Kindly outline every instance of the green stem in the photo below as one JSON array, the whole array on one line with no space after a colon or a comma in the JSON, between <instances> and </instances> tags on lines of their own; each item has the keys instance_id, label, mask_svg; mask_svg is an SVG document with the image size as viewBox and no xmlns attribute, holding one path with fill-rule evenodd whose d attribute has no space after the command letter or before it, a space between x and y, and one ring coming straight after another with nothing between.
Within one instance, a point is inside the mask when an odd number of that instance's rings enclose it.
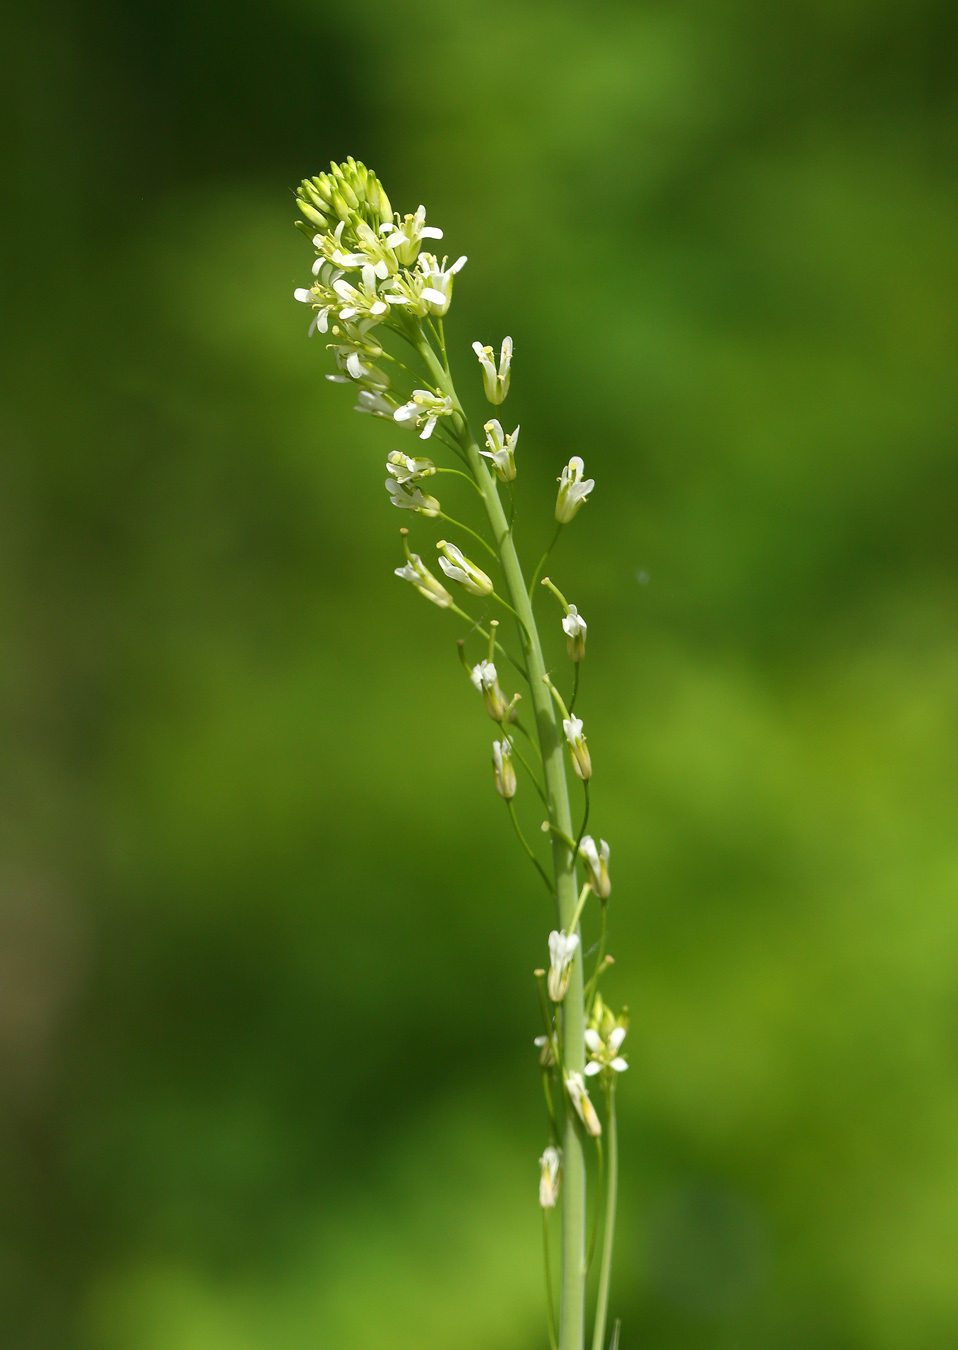
<instances>
[{"instance_id":1,"label":"green stem","mask_svg":"<svg viewBox=\"0 0 958 1350\"><path fill-rule=\"evenodd\" d=\"M559 522L551 542L542 557L536 569L529 587L528 594L530 598L530 605L532 595L540 574L556 542L563 527Z\"/></svg>"},{"instance_id":2,"label":"green stem","mask_svg":"<svg viewBox=\"0 0 958 1350\"><path fill-rule=\"evenodd\" d=\"M592 1350L603 1350L608 1308L616 1211L618 1170L617 1129L615 1107L615 1083L613 1078L607 1093L608 1115L608 1128L607 1193L602 1255L600 1270Z\"/></svg>"},{"instance_id":3,"label":"green stem","mask_svg":"<svg viewBox=\"0 0 958 1350\"><path fill-rule=\"evenodd\" d=\"M545 1278L548 1309L548 1323L550 1346L550 1350L558 1350L556 1333L554 1299L551 1272L551 1265L549 1245L548 1218L548 1209L542 1208L543 1222L543 1237Z\"/></svg>"},{"instance_id":4,"label":"green stem","mask_svg":"<svg viewBox=\"0 0 958 1350\"><path fill-rule=\"evenodd\" d=\"M519 634L525 656L542 757L550 821L569 838L573 833L561 734L550 694L543 681L546 669L529 593L503 508L488 468L470 431L452 380L422 334L416 346L435 381L450 398L462 419L462 441L474 477L482 493L510 597L520 620ZM584 1143L574 1112L567 1112L563 1143L562 1273L561 1280L559 1350L584 1350L585 1304L586 1173ZM564 1065L567 1072L583 1072L585 1062L582 951L577 951L564 1004ZM563 926L572 918L578 898L573 853L558 835L552 833L551 839L558 917Z\"/></svg>"},{"instance_id":5,"label":"green stem","mask_svg":"<svg viewBox=\"0 0 958 1350\"><path fill-rule=\"evenodd\" d=\"M495 551L482 536L470 527L450 517L440 510L437 515L449 524L465 531L473 536L493 558L497 560L497 555Z\"/></svg>"},{"instance_id":6,"label":"green stem","mask_svg":"<svg viewBox=\"0 0 958 1350\"><path fill-rule=\"evenodd\" d=\"M542 866L524 837L519 825L512 799L507 799L507 805L514 828L520 843L541 876L550 894L554 894L554 888Z\"/></svg>"},{"instance_id":7,"label":"green stem","mask_svg":"<svg viewBox=\"0 0 958 1350\"><path fill-rule=\"evenodd\" d=\"M453 474L466 480L473 489L482 497L481 492L471 476L461 471L446 467L437 467L436 472L439 473Z\"/></svg>"}]
</instances>

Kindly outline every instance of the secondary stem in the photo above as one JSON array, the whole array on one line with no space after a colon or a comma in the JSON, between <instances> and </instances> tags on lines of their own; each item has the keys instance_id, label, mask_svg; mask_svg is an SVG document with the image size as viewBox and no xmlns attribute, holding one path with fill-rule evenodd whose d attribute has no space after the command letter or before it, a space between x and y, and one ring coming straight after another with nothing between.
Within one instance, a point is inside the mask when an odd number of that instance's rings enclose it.
<instances>
[{"instance_id":1,"label":"secondary stem","mask_svg":"<svg viewBox=\"0 0 958 1350\"><path fill-rule=\"evenodd\" d=\"M599 1280L592 1350L602 1350L607 1318L610 1284L612 1255L616 1214L618 1161L617 1154L617 1129L615 1107L615 1083L613 1078L608 1090L608 1149L607 1193L602 1255Z\"/></svg>"}]
</instances>

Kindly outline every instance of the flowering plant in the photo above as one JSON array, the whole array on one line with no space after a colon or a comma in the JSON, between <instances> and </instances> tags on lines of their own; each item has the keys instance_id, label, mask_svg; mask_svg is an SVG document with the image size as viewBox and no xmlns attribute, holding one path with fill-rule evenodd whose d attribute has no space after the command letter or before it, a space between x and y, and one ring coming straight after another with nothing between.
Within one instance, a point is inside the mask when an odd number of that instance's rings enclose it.
<instances>
[{"instance_id":1,"label":"flowering plant","mask_svg":"<svg viewBox=\"0 0 958 1350\"><path fill-rule=\"evenodd\" d=\"M337 370L326 378L357 387L357 409L442 447L462 468L389 449L385 485L393 505L427 520L439 518L481 545L502 585L451 541L437 539L438 565L451 591L410 548L408 529L400 530L406 562L394 571L428 600L468 623L467 638L459 641L460 658L500 735L492 743L493 779L521 845L554 898L559 926L548 934L549 967L535 970L544 1030L535 1040L547 1104L549 1141L540 1159L539 1203L542 1207L549 1334L553 1350L584 1350L587 1275L596 1244L597 1220L587 1243L587 1148L597 1151L597 1189L605 1211L592 1339L593 1350L604 1350L607 1323L618 1175L615 1084L627 1063L621 1052L629 1021L625 1011L616 1016L603 1001L598 985L613 960L606 952L610 845L586 834L592 762L582 719L575 713L588 624L548 577L541 580L562 607L561 632L573 668L568 704L546 667L534 605L539 575L562 530L588 501L594 486L580 456L573 456L559 473L553 539L527 586L513 531L518 427L507 433L496 417L484 423L484 449L469 426L453 381L443 325L465 257L451 263L421 249L425 240L442 239L442 231L426 224L426 208L399 217L375 174L352 158L299 185L297 201L303 219L297 222L316 250L311 286L295 290L295 298L314 311L309 332L327 334ZM466 477L483 502L489 535L452 520L422 484L442 472ZM499 409L509 394L514 348L507 336L498 349L474 341L485 398ZM517 763L547 812L541 831L550 838L547 866L525 838L515 804L519 787ZM552 1288L548 1216L561 1200L561 1290L557 1320ZM508 700L499 683L507 661L524 681L534 711L531 730L518 716L519 692ZM580 926L590 897L599 905L600 937L588 980ZM508 650L489 611L496 604L514 620L519 652ZM383 345L384 330L410 346L421 369L415 374ZM583 792L580 825L574 828L565 753ZM479 660L470 663L464 647L477 634L484 644ZM481 602L478 618L457 603ZM604 1126L592 1094L602 1098Z\"/></svg>"}]
</instances>

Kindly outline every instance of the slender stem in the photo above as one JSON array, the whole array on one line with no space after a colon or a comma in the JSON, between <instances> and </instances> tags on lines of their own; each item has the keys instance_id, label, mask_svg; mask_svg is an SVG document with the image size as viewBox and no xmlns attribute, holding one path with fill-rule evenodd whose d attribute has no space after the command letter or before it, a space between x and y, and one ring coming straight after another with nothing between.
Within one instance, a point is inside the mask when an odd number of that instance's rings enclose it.
<instances>
[{"instance_id":1,"label":"slender stem","mask_svg":"<svg viewBox=\"0 0 958 1350\"><path fill-rule=\"evenodd\" d=\"M608 1158L606 1210L592 1350L603 1350L608 1308L617 1199L618 1165L617 1129L615 1106L615 1083L613 1078L607 1091L608 1119Z\"/></svg>"},{"instance_id":2,"label":"slender stem","mask_svg":"<svg viewBox=\"0 0 958 1350\"><path fill-rule=\"evenodd\" d=\"M493 558L497 560L497 555L495 551L482 536L470 527L450 517L442 511L437 513L440 518L459 529L461 529L472 535L486 550Z\"/></svg>"},{"instance_id":3,"label":"slender stem","mask_svg":"<svg viewBox=\"0 0 958 1350\"><path fill-rule=\"evenodd\" d=\"M520 620L519 633L527 666L543 763L550 820L569 838L573 833L562 741L550 693L543 682L545 663L529 595L518 556L495 485L466 420L452 380L423 336L416 345L431 375L451 399L462 420L462 440L473 475L482 492L509 594ZM584 1143L574 1112L567 1112L563 1142L562 1277L560 1308L559 1350L584 1350L585 1289L586 1175ZM564 1070L582 1073L585 1063L582 952L577 951L564 1004ZM559 922L564 924L572 917L578 900L573 854L561 838L553 833L551 841Z\"/></svg>"},{"instance_id":4,"label":"slender stem","mask_svg":"<svg viewBox=\"0 0 958 1350\"><path fill-rule=\"evenodd\" d=\"M603 1178L604 1161L601 1137L596 1137L595 1141L597 1156L597 1175L595 1204L588 1248L587 1267L591 1268L595 1251L601 1206L601 1190Z\"/></svg>"},{"instance_id":5,"label":"slender stem","mask_svg":"<svg viewBox=\"0 0 958 1350\"><path fill-rule=\"evenodd\" d=\"M581 827L576 842L574 858L578 859L580 845L585 832L589 817L590 809L589 780L585 779L583 783L585 798L585 809Z\"/></svg>"},{"instance_id":6,"label":"slender stem","mask_svg":"<svg viewBox=\"0 0 958 1350\"><path fill-rule=\"evenodd\" d=\"M570 719L573 715L579 687L579 677L580 663L575 661L574 668L574 672L573 691L569 706Z\"/></svg>"},{"instance_id":7,"label":"slender stem","mask_svg":"<svg viewBox=\"0 0 958 1350\"><path fill-rule=\"evenodd\" d=\"M519 750L514 737L510 736L506 726L502 724L503 735L508 737L512 746L512 752L526 770L541 800L546 804L546 798L544 790L538 780L536 775Z\"/></svg>"},{"instance_id":8,"label":"slender stem","mask_svg":"<svg viewBox=\"0 0 958 1350\"><path fill-rule=\"evenodd\" d=\"M439 473L453 474L466 480L473 489L482 497L482 493L471 476L461 471L446 467L437 467L436 472Z\"/></svg>"},{"instance_id":9,"label":"slender stem","mask_svg":"<svg viewBox=\"0 0 958 1350\"><path fill-rule=\"evenodd\" d=\"M563 527L559 522L551 542L542 557L534 573L529 587L528 594L531 600L536 583L547 560L558 539Z\"/></svg>"},{"instance_id":10,"label":"slender stem","mask_svg":"<svg viewBox=\"0 0 958 1350\"><path fill-rule=\"evenodd\" d=\"M550 893L554 895L554 888L542 866L524 837L518 822L512 799L507 799L507 804L512 822L519 841L538 871Z\"/></svg>"},{"instance_id":11,"label":"slender stem","mask_svg":"<svg viewBox=\"0 0 958 1350\"><path fill-rule=\"evenodd\" d=\"M548 1209L542 1208L543 1222L543 1238L544 1260L546 1290L548 1309L548 1327L551 1350L558 1350L555 1320L554 1296L552 1283L548 1225Z\"/></svg>"}]
</instances>

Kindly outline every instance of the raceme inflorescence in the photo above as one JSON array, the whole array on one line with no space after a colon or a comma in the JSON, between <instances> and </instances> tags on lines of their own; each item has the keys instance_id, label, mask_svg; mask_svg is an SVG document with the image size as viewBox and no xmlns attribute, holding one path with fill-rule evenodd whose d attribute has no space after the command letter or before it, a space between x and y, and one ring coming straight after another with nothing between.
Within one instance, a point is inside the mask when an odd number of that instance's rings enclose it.
<instances>
[{"instance_id":1,"label":"raceme inflorescence","mask_svg":"<svg viewBox=\"0 0 958 1350\"><path fill-rule=\"evenodd\" d=\"M521 845L556 903L557 926L542 941L548 964L535 971L544 1030L535 1039L547 1108L549 1139L539 1160L549 1332L553 1350L584 1350L587 1277L597 1245L600 1212L604 1208L592 1337L593 1350L605 1350L618 1172L615 1096L617 1076L628 1067L622 1049L628 1026L627 1010L616 1013L603 1001L599 983L613 962L606 950L610 850L607 842L587 834L592 757L583 719L575 712L589 625L549 577L538 578L563 529L587 503L595 486L578 454L560 469L551 543L527 585L514 534L519 429L499 420L510 389L514 351L510 336L498 346L472 343L485 398L499 414L484 423L482 441L473 434L453 382L443 325L465 257L441 258L424 247L442 238L442 231L426 223L425 207L405 216L395 212L377 176L352 158L299 185L300 228L314 245L313 282L294 293L313 312L309 333L326 335L336 368L326 378L355 388L356 411L390 423L397 438L387 447L385 489L416 530L458 535L433 540L434 564L423 562L430 548L401 528L404 562L394 573L467 627L458 644L460 660L497 733L491 743L492 777ZM456 521L443 511L436 480L441 473L466 477L483 502L485 525L481 531ZM567 675L547 668L533 603L544 587L551 594L549 619ZM544 811L542 858L521 829L515 800L535 793ZM549 1214L561 1209L561 1277L557 1320L551 1278ZM581 920L596 907L600 936L586 977ZM521 679L533 713L527 721L520 714L521 692L506 696L503 676L510 665ZM514 627L517 649L509 650L497 614L501 610ZM582 801L573 825L568 769ZM401 359L384 345L389 337L412 350ZM423 441L445 465L414 450ZM589 1174L594 1177L595 1203L588 1206ZM610 1346L618 1347L618 1322Z\"/></svg>"}]
</instances>

